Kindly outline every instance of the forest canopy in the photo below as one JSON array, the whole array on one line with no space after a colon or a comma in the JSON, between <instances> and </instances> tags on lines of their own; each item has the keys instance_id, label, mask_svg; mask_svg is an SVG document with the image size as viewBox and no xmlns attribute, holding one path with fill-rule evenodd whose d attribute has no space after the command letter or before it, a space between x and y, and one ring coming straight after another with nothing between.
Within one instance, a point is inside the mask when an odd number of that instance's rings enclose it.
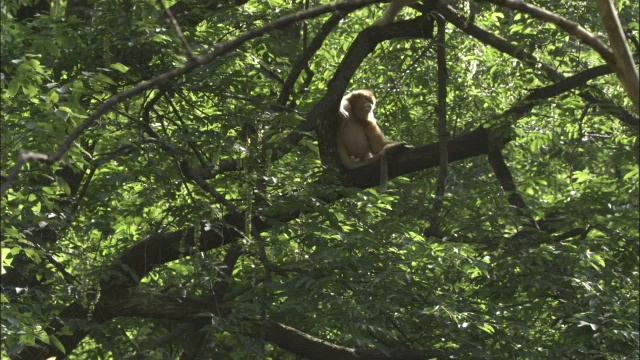
<instances>
[{"instance_id":1,"label":"forest canopy","mask_svg":"<svg viewBox=\"0 0 640 360\"><path fill-rule=\"evenodd\" d=\"M549 1L492 0L408 1L393 23L377 25L389 1L173 0L9 0L1 2L1 243L2 359L413 359L526 358L631 359L640 352L639 122L638 66L640 47L637 0ZM376 95L375 117L386 137L407 145L365 166L344 169L336 150L342 96L357 89L371 89ZM388 183L381 186L382 169L388 172Z\"/></svg>"}]
</instances>

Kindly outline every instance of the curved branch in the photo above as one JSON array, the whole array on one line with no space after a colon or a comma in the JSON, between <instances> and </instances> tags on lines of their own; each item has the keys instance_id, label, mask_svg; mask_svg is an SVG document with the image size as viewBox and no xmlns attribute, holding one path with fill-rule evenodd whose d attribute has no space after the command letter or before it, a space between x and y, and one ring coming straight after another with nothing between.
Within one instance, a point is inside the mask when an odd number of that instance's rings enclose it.
<instances>
[{"instance_id":1,"label":"curved branch","mask_svg":"<svg viewBox=\"0 0 640 360\"><path fill-rule=\"evenodd\" d=\"M534 90L519 103L507 110L504 115L519 117L534 107L538 102L560 95L585 85L589 81L601 76L610 74L614 71L607 65L601 65L583 71L554 84Z\"/></svg>"},{"instance_id":2,"label":"curved branch","mask_svg":"<svg viewBox=\"0 0 640 360\"><path fill-rule=\"evenodd\" d=\"M264 339L291 353L310 359L343 359L348 360L381 359L430 359L434 357L442 358L445 354L436 350L391 349L386 353L376 349L359 349L346 347L318 338L286 325L272 321L266 321L246 318L240 326L243 334L260 340L264 334ZM132 294L124 288L119 297L112 297L110 302L101 306L101 315L111 318L122 316L171 320L203 325L210 323L212 319L225 317L230 313L224 310L220 311L217 304L187 297L181 297L166 295L136 293Z\"/></svg>"}]
</instances>

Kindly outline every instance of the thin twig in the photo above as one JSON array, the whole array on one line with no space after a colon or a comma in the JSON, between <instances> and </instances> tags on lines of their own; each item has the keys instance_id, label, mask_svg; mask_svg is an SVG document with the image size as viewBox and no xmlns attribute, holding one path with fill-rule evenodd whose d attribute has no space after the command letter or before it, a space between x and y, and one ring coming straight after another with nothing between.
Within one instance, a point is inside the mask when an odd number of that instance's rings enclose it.
<instances>
[{"instance_id":1,"label":"thin twig","mask_svg":"<svg viewBox=\"0 0 640 360\"><path fill-rule=\"evenodd\" d=\"M168 18L168 20L173 26L176 32L178 37L182 43L187 56L189 60L194 60L195 58L191 47L183 33L179 24L178 23L171 10L165 6L163 0L158 0L158 2L164 11Z\"/></svg>"}]
</instances>

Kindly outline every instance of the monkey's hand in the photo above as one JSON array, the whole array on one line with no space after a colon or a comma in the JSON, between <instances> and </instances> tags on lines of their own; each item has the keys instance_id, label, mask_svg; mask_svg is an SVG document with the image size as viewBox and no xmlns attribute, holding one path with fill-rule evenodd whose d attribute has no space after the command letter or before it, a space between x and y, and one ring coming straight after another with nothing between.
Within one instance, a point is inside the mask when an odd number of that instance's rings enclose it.
<instances>
[{"instance_id":1,"label":"monkey's hand","mask_svg":"<svg viewBox=\"0 0 640 360\"><path fill-rule=\"evenodd\" d=\"M398 142L393 145L394 146L388 147L384 150L385 154L389 155L390 154L394 154L408 150L414 148L414 146L410 145L405 142Z\"/></svg>"},{"instance_id":2,"label":"monkey's hand","mask_svg":"<svg viewBox=\"0 0 640 360\"><path fill-rule=\"evenodd\" d=\"M348 100L348 99L343 98L341 102L340 111L339 111L342 118L343 119L348 119L352 110L352 108L351 104Z\"/></svg>"},{"instance_id":3,"label":"monkey's hand","mask_svg":"<svg viewBox=\"0 0 640 360\"><path fill-rule=\"evenodd\" d=\"M349 118L349 113L345 108L341 108L339 112L341 117L341 118L345 120Z\"/></svg>"}]
</instances>

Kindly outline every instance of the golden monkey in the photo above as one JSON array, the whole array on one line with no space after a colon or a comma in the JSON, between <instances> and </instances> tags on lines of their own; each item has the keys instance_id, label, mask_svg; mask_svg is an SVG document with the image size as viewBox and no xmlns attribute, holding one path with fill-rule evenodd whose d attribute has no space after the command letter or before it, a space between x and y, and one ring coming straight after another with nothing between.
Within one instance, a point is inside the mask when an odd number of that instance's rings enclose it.
<instances>
[{"instance_id":1,"label":"golden monkey","mask_svg":"<svg viewBox=\"0 0 640 360\"><path fill-rule=\"evenodd\" d=\"M396 146L406 146L406 143L387 140L379 127L373 114L376 102L374 93L370 90L356 90L343 97L340 110L341 117L337 133L337 149L342 163L346 168L351 169L376 161L379 157L381 161L381 186L386 186L388 175L388 171L385 154L392 148Z\"/></svg>"},{"instance_id":2,"label":"golden monkey","mask_svg":"<svg viewBox=\"0 0 640 360\"><path fill-rule=\"evenodd\" d=\"M403 7L415 4L418 0L392 0L385 11L382 17L373 24L375 26L385 26L393 22L396 17Z\"/></svg>"}]
</instances>

